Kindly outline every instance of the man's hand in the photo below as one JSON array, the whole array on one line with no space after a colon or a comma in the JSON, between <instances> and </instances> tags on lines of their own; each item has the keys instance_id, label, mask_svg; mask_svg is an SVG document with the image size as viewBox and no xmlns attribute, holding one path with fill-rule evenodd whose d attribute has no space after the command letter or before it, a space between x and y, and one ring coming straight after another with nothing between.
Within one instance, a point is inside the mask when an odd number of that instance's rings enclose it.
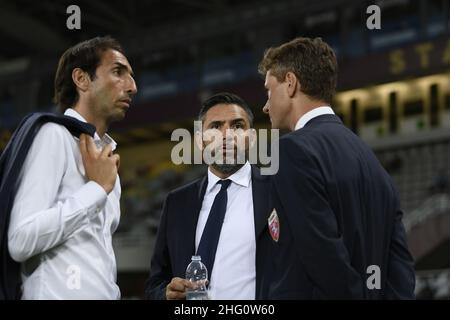
<instances>
[{"instance_id":1,"label":"man's hand","mask_svg":"<svg viewBox=\"0 0 450 320\"><path fill-rule=\"evenodd\" d=\"M103 187L108 195L114 187L117 176L119 164L120 164L120 158L118 154L112 154L112 149L111 145L105 146L102 151L98 151L92 137L81 133L80 140L80 149L82 158L86 173L88 179L97 183Z\"/></svg>"},{"instance_id":2,"label":"man's hand","mask_svg":"<svg viewBox=\"0 0 450 320\"><path fill-rule=\"evenodd\" d=\"M177 277L176 277L171 280L171 282L167 285L166 290L166 299L169 300L178 300L185 299L186 297L186 289L188 288L192 288L195 286L188 280Z\"/></svg>"}]
</instances>

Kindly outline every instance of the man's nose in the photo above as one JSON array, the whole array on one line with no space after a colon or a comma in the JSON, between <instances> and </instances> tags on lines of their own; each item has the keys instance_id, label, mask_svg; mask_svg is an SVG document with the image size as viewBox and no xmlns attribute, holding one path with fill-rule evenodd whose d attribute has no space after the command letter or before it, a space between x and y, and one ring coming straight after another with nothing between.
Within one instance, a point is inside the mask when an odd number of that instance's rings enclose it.
<instances>
[{"instance_id":1,"label":"man's nose","mask_svg":"<svg viewBox=\"0 0 450 320\"><path fill-rule=\"evenodd\" d=\"M134 78L131 77L129 82L128 83L127 93L131 95L135 95L137 92L137 88Z\"/></svg>"},{"instance_id":2,"label":"man's nose","mask_svg":"<svg viewBox=\"0 0 450 320\"><path fill-rule=\"evenodd\" d=\"M224 124L222 128L222 137L223 141L228 140L232 140L234 135L234 131L228 124Z\"/></svg>"},{"instance_id":3,"label":"man's nose","mask_svg":"<svg viewBox=\"0 0 450 320\"><path fill-rule=\"evenodd\" d=\"M267 101L265 105L263 107L263 112L266 114L270 113L269 112L269 102Z\"/></svg>"},{"instance_id":4,"label":"man's nose","mask_svg":"<svg viewBox=\"0 0 450 320\"><path fill-rule=\"evenodd\" d=\"M224 124L221 129L222 139L224 140L226 139L227 131L228 130L231 128L226 124Z\"/></svg>"}]
</instances>

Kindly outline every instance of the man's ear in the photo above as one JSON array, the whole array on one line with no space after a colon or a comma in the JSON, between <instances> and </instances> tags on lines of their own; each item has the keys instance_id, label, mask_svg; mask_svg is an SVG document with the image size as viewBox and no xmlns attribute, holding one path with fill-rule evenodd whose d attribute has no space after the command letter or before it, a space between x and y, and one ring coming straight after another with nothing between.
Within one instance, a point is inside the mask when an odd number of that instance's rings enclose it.
<instances>
[{"instance_id":1,"label":"man's ear","mask_svg":"<svg viewBox=\"0 0 450 320\"><path fill-rule=\"evenodd\" d=\"M87 91L88 88L91 80L88 73L79 68L75 68L72 72L72 79L77 88L84 92Z\"/></svg>"},{"instance_id":2,"label":"man's ear","mask_svg":"<svg viewBox=\"0 0 450 320\"><path fill-rule=\"evenodd\" d=\"M289 97L293 98L292 97L296 94L297 89L300 90L300 84L296 76L293 72L288 71L286 74L285 78L285 82L287 82L287 89Z\"/></svg>"}]
</instances>

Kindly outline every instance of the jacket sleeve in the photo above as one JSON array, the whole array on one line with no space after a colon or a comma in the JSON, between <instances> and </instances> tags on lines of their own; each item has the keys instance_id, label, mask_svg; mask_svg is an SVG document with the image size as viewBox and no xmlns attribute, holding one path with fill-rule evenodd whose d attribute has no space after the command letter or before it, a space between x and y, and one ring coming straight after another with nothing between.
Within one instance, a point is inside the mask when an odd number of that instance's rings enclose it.
<instances>
[{"instance_id":1,"label":"jacket sleeve","mask_svg":"<svg viewBox=\"0 0 450 320\"><path fill-rule=\"evenodd\" d=\"M274 178L275 188L283 208L286 221L280 221L280 233L284 224L291 229L294 239L295 248L304 266L307 273L316 289L318 298L325 299L364 299L364 283L358 272L351 266L349 254L344 244L343 239L338 228L337 218L330 205L319 162L305 146L287 137L280 140L280 165L278 174Z\"/></svg>"},{"instance_id":2,"label":"jacket sleeve","mask_svg":"<svg viewBox=\"0 0 450 320\"><path fill-rule=\"evenodd\" d=\"M172 273L168 249L167 236L167 218L170 199L170 193L164 203L160 223L158 230L150 268L150 274L145 285L145 298L152 300L165 300L166 298L165 293L166 287L170 282L172 277Z\"/></svg>"},{"instance_id":3,"label":"jacket sleeve","mask_svg":"<svg viewBox=\"0 0 450 320\"><path fill-rule=\"evenodd\" d=\"M397 210L394 223L391 239L389 256L385 299L415 299L415 295L414 291L415 287L415 280L414 261L408 248L406 233L402 221L402 216L403 214L401 210Z\"/></svg>"}]
</instances>

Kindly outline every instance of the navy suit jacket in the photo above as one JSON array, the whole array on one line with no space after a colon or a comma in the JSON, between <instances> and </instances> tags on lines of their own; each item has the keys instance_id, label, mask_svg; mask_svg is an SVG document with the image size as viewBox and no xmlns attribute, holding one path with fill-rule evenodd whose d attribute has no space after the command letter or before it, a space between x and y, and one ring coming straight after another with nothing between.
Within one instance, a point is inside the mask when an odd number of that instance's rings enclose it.
<instances>
[{"instance_id":1,"label":"navy suit jacket","mask_svg":"<svg viewBox=\"0 0 450 320\"><path fill-rule=\"evenodd\" d=\"M272 196L280 224L279 242L272 241L270 252L273 272L267 273L264 281L270 284L269 299L405 299L414 298L415 277L413 260L407 247L405 231L401 221L402 215L396 190L389 176L368 146L344 125L336 115L322 115L310 120L305 127L283 136L280 140L280 166L278 174L272 178ZM377 285L376 274L380 275ZM379 266L380 273L374 271Z\"/></svg>"},{"instance_id":2,"label":"navy suit jacket","mask_svg":"<svg viewBox=\"0 0 450 320\"><path fill-rule=\"evenodd\" d=\"M185 186L179 188L169 193L164 204L151 264L150 274L145 286L145 298L150 299L165 299L165 289L173 277L185 278L186 268L195 252L195 237L197 223L207 185L207 175ZM262 286L262 276L265 271L267 246L272 244L267 231L267 220L272 208L269 195L270 191L270 177L261 175L258 167L252 166L252 188L254 211L256 250L256 298L265 298L268 290Z\"/></svg>"}]
</instances>

